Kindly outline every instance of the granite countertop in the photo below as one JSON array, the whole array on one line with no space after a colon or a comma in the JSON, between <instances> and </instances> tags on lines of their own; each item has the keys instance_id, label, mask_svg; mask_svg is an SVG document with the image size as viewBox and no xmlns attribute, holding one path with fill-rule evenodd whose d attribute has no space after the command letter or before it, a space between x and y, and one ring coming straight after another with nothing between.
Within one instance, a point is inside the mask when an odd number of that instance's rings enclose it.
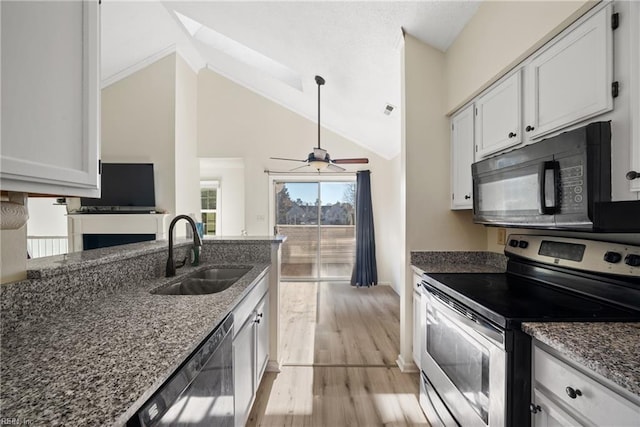
<instances>
[{"instance_id":1,"label":"granite countertop","mask_svg":"<svg viewBox=\"0 0 640 427\"><path fill-rule=\"evenodd\" d=\"M429 273L503 273L506 269L506 258L503 254L481 251L415 251L411 253L411 264L413 268L418 274Z\"/></svg>"},{"instance_id":2,"label":"granite countertop","mask_svg":"<svg viewBox=\"0 0 640 427\"><path fill-rule=\"evenodd\" d=\"M122 425L166 379L231 310L268 269L269 263L242 263L253 268L229 289L217 294L193 296L155 295L148 293L152 289L175 282L180 277L152 279L135 282L120 292L94 299L74 309L47 313L29 322L14 325L12 331L4 330L2 342L2 418L18 418L23 424L55 426L70 425ZM181 268L182 276L213 265Z\"/></svg>"},{"instance_id":3,"label":"granite countertop","mask_svg":"<svg viewBox=\"0 0 640 427\"><path fill-rule=\"evenodd\" d=\"M640 323L594 323L590 322L578 323L545 323L531 322L522 324L523 331L558 351L565 357L578 363L597 373L634 394L640 396Z\"/></svg>"}]
</instances>

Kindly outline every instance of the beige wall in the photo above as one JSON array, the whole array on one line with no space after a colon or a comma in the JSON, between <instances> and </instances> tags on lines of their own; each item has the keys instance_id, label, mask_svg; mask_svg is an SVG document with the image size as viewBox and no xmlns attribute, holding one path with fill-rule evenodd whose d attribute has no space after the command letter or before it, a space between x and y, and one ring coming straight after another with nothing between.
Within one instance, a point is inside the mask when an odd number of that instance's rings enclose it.
<instances>
[{"instance_id":1,"label":"beige wall","mask_svg":"<svg viewBox=\"0 0 640 427\"><path fill-rule=\"evenodd\" d=\"M473 224L470 211L450 211L450 147L449 123L446 113L445 62L443 53L421 42L407 33L405 40L405 125L406 199L406 230L408 250L484 250L486 246L486 232L482 226Z\"/></svg>"},{"instance_id":2,"label":"beige wall","mask_svg":"<svg viewBox=\"0 0 640 427\"><path fill-rule=\"evenodd\" d=\"M593 1L576 0L574 1L483 1L475 14L445 54L447 97L446 111L450 112L459 107L559 32L569 24L597 3Z\"/></svg>"},{"instance_id":3,"label":"beige wall","mask_svg":"<svg viewBox=\"0 0 640 427\"><path fill-rule=\"evenodd\" d=\"M245 229L245 174L244 159L240 158L200 158L200 175L202 180L213 180L218 181L220 186L218 192L218 204L221 210L217 213L216 220L216 234L220 236L240 236Z\"/></svg>"},{"instance_id":4,"label":"beige wall","mask_svg":"<svg viewBox=\"0 0 640 427\"><path fill-rule=\"evenodd\" d=\"M174 146L175 166L175 213L180 214L193 214L197 221L201 221L200 206L200 184L199 161L197 157L197 119L198 79L196 74L178 54L176 58L175 103L175 142Z\"/></svg>"},{"instance_id":5,"label":"beige wall","mask_svg":"<svg viewBox=\"0 0 640 427\"><path fill-rule=\"evenodd\" d=\"M176 76L176 55L170 55L147 67L109 86L102 90L101 119L101 157L103 162L154 162L156 202L156 206L171 213L176 212L175 162L174 157L176 92L175 88Z\"/></svg>"},{"instance_id":6,"label":"beige wall","mask_svg":"<svg viewBox=\"0 0 640 427\"><path fill-rule=\"evenodd\" d=\"M212 71L204 69L199 74L198 115L198 147L199 157L228 157L244 159L245 181L244 205L246 230L251 235L273 234L269 227L269 177L264 172L265 168L286 172L297 165L293 163L269 160L270 156L282 157L305 158L317 142L317 123L307 119L256 93L243 87ZM322 146L335 157L368 157L371 163L359 169L371 169L372 191L379 275L380 282L398 283L391 271L391 265L398 262L397 254L402 249L397 244L398 225L396 209L392 204L397 198L397 177L393 176L393 163L324 128L321 136ZM322 102L331 102L328 98Z\"/></svg>"}]
</instances>

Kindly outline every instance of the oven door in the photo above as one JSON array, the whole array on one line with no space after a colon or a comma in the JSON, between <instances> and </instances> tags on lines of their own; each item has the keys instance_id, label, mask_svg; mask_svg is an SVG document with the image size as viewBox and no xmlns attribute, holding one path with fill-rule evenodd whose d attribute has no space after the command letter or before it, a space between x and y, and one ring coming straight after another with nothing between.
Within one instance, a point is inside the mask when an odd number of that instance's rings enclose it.
<instances>
[{"instance_id":1,"label":"oven door","mask_svg":"<svg viewBox=\"0 0 640 427\"><path fill-rule=\"evenodd\" d=\"M506 420L506 368L505 333L487 322L468 314L463 314L462 309L454 304L453 308L442 301L442 297L427 289L426 324L424 335L424 348L422 356L422 369L435 392L430 393L430 400L440 399L458 424L464 426L503 426Z\"/></svg>"}]
</instances>

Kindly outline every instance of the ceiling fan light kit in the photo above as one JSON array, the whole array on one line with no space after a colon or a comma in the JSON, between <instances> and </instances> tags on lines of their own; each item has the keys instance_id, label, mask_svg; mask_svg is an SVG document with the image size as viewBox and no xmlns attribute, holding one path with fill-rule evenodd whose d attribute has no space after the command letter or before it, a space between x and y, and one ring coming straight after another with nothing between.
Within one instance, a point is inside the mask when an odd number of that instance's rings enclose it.
<instances>
[{"instance_id":1,"label":"ceiling fan light kit","mask_svg":"<svg viewBox=\"0 0 640 427\"><path fill-rule=\"evenodd\" d=\"M308 155L307 159L303 160L276 157L272 157L269 159L278 160L293 161L306 163L306 165L291 170L293 171L303 167L310 166L319 172L324 169L335 171L346 171L345 168L338 166L338 164L364 164L368 163L368 158L353 158L331 159L327 151L321 148L320 141L321 126L320 117L320 87L325 84L325 80L320 76L315 76L315 81L318 87L318 146L313 148L313 151Z\"/></svg>"}]
</instances>

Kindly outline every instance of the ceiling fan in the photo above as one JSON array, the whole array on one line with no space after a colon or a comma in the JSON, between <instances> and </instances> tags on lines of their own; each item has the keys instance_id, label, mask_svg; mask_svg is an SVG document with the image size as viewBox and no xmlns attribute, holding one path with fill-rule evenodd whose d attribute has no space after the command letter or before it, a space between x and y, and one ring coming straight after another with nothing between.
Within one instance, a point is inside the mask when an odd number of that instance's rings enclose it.
<instances>
[{"instance_id":1,"label":"ceiling fan","mask_svg":"<svg viewBox=\"0 0 640 427\"><path fill-rule=\"evenodd\" d=\"M315 76L315 80L318 86L318 146L313 148L312 152L308 154L307 158L303 160L277 157L272 157L269 159L301 162L306 164L291 170L293 171L310 166L320 171L322 169L326 169L334 171L345 171L345 169L338 164L365 164L369 162L367 158L353 158L331 159L327 151L321 148L320 141L320 132L321 128L320 121L320 87L325 84L325 80L320 76Z\"/></svg>"}]
</instances>

